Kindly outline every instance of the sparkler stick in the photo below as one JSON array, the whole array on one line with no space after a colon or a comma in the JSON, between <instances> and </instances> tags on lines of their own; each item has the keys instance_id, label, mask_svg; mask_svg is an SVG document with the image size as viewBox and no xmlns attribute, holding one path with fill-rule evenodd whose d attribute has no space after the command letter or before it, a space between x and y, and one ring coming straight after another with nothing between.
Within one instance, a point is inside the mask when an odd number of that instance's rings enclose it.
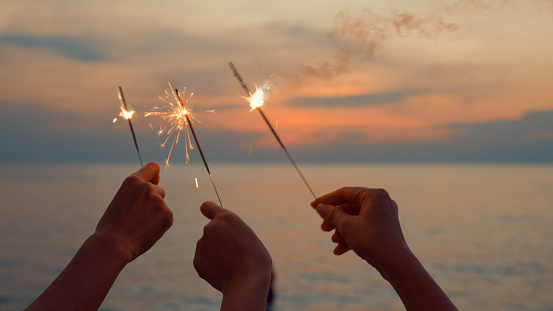
<instances>
[{"instance_id":1,"label":"sparkler stick","mask_svg":"<svg viewBox=\"0 0 553 311\"><path fill-rule=\"evenodd\" d=\"M287 149L274 129L261 108L261 104L263 103L263 92L260 88L253 94L250 92L248 87L238 72L236 68L232 62L230 62L229 65L234 75L237 79L247 94L247 98L251 105L252 109L257 109L268 126L273 135L283 150L294 167L306 186L316 201L317 197L310 186L293 159ZM255 99L256 103L252 103Z\"/></svg>"},{"instance_id":2,"label":"sparkler stick","mask_svg":"<svg viewBox=\"0 0 553 311\"><path fill-rule=\"evenodd\" d=\"M134 142L137 152L141 166L143 167L143 163L142 162L140 153L136 138L132 124L131 119L132 115L135 111L129 112L128 109L123 93L121 86L119 86L118 94L122 107L121 106L122 109L121 116L127 119L129 124L130 129Z\"/></svg>"},{"instance_id":3,"label":"sparkler stick","mask_svg":"<svg viewBox=\"0 0 553 311\"><path fill-rule=\"evenodd\" d=\"M187 113L186 112L185 117L187 122L193 135L193 137L195 141L199 151L205 167L208 173L212 183L214 189L218 199L221 206L223 206L221 200L214 182L213 178L206 160L204 154L200 145L191 121ZM179 93L177 88L176 90L175 88L175 92L177 99L178 97L179 102L185 111L186 111L182 98Z\"/></svg>"}]
</instances>

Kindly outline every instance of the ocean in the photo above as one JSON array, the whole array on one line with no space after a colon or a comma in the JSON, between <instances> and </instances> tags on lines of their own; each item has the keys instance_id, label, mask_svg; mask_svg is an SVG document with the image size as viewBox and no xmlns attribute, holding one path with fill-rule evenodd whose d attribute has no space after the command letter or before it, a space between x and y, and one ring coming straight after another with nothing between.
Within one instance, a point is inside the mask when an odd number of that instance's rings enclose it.
<instances>
[{"instance_id":1,"label":"ocean","mask_svg":"<svg viewBox=\"0 0 553 311\"><path fill-rule=\"evenodd\" d=\"M343 186L385 187L399 206L400 220L406 240L415 254L460 310L553 310L553 164L310 164L300 163L300 168L316 194L321 195ZM314 199L290 164L235 164L209 163L224 206L240 215L255 231L271 253L274 262L276 297L272 310L404 310L403 305L391 286L370 266L351 252L341 256L334 256L330 234L320 231L320 218L308 204ZM42 292L70 260L82 243L94 230L97 222L125 177L138 169L138 165L110 164L106 165L48 165L0 166L0 310L21 310ZM202 164L174 164L161 173L160 185L167 191L166 201L174 214L174 225L151 250L127 266L116 282L99 310L219 310L222 295L197 276L192 264L196 244L207 221L200 213L199 206L205 200L218 201Z\"/></svg>"}]
</instances>

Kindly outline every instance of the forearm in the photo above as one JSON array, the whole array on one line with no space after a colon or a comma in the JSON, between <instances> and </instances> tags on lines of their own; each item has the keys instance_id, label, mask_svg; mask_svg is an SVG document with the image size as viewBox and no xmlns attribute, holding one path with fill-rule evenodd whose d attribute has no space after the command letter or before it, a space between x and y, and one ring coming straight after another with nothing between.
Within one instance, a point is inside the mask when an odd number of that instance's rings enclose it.
<instances>
[{"instance_id":1,"label":"forearm","mask_svg":"<svg viewBox=\"0 0 553 311\"><path fill-rule=\"evenodd\" d=\"M391 284L398 294L407 310L458 310L451 301L429 274L416 257L409 251L407 255L399 257L397 262L390 265L385 271L381 273Z\"/></svg>"},{"instance_id":2,"label":"forearm","mask_svg":"<svg viewBox=\"0 0 553 311\"><path fill-rule=\"evenodd\" d=\"M254 279L242 281L240 285L227 289L223 295L221 311L262 311L266 310L267 297L270 285L270 275L267 279L266 275L261 277L256 276Z\"/></svg>"},{"instance_id":3,"label":"forearm","mask_svg":"<svg viewBox=\"0 0 553 311\"><path fill-rule=\"evenodd\" d=\"M123 252L111 246L107 239L93 235L86 240L68 265L54 281L26 310L97 310L101 304L117 277L128 261Z\"/></svg>"}]
</instances>

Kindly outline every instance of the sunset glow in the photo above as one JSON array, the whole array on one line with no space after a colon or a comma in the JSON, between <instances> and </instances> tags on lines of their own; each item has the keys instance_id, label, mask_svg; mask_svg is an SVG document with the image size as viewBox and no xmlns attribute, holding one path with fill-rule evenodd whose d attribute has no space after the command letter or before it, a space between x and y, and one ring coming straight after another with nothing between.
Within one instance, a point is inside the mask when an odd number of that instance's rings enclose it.
<instances>
[{"instance_id":1,"label":"sunset glow","mask_svg":"<svg viewBox=\"0 0 553 311\"><path fill-rule=\"evenodd\" d=\"M213 11L206 3L181 4L171 7L123 1L108 7L91 2L65 3L64 10L75 10L77 14L59 16L53 24L51 16L58 16L60 7L23 0L13 4L0 3L0 63L7 74L0 76L0 102L10 119L40 118L36 131L63 136L70 132L109 136L120 127L105 127L102 123L113 111L113 87L122 84L133 96L133 107L149 110L166 81L185 84L195 90L195 101L203 108L195 110L214 141L204 143L239 148L275 147L272 143L263 144L265 130L256 118L244 112L243 92L233 79L226 65L232 59L250 86L261 85L247 98L252 111L261 104L291 148L311 148L313 157L325 156L333 144L365 145L367 158L376 145L434 144L446 149L462 140L467 152L506 140L502 135L517 133L537 148L534 155L543 143L549 144L553 126L546 126L545 120L553 110L553 94L550 90L553 72L553 8L551 1L528 0L438 1L374 1L369 5L362 1L305 3L290 13L288 2L273 3L261 11L247 5L242 11L231 3L216 1L220 10ZM182 116L191 112L178 106L162 122L172 126L152 125L162 133L163 145L176 143L185 125ZM468 133L502 124L508 128L490 135L488 145ZM184 11L186 16L180 19L166 19L167 10ZM149 131L149 123L141 123L139 118L134 126L138 134ZM511 139L510 150L530 150ZM132 110L122 111L120 117L137 119ZM102 23L77 23L81 20L102 20ZM270 90L263 86L266 81L272 82ZM543 120L539 127L532 118Z\"/></svg>"}]
</instances>

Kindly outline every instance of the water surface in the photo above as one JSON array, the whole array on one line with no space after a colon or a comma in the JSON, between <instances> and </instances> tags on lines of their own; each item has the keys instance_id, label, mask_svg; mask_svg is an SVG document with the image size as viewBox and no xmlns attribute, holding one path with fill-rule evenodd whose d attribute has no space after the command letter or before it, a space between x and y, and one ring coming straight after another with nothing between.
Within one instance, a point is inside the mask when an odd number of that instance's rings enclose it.
<instances>
[{"instance_id":1,"label":"water surface","mask_svg":"<svg viewBox=\"0 0 553 311\"><path fill-rule=\"evenodd\" d=\"M402 228L411 248L458 307L463 310L553 310L553 238L553 165L464 165L368 164L330 165L299 164L316 194L321 195L344 185L386 188L399 205ZM308 206L313 199L290 164L228 164L212 163L210 166L224 205L239 214L258 234L272 254L276 273L276 310L402 310L403 306L391 287L377 272L353 254L333 256L330 234L321 232L319 216ZM0 166L0 310L21 310L40 294L69 261L84 240L93 232L97 222L124 178L137 169L136 165L62 165L58 166ZM202 165L172 165L161 177L160 185L167 190L166 200L174 213L174 225L150 251L126 267L102 305L101 310L219 310L221 295L198 277L192 265L195 245L207 220L198 212L202 201L217 199ZM200 188L194 185L197 176Z\"/></svg>"}]
</instances>

